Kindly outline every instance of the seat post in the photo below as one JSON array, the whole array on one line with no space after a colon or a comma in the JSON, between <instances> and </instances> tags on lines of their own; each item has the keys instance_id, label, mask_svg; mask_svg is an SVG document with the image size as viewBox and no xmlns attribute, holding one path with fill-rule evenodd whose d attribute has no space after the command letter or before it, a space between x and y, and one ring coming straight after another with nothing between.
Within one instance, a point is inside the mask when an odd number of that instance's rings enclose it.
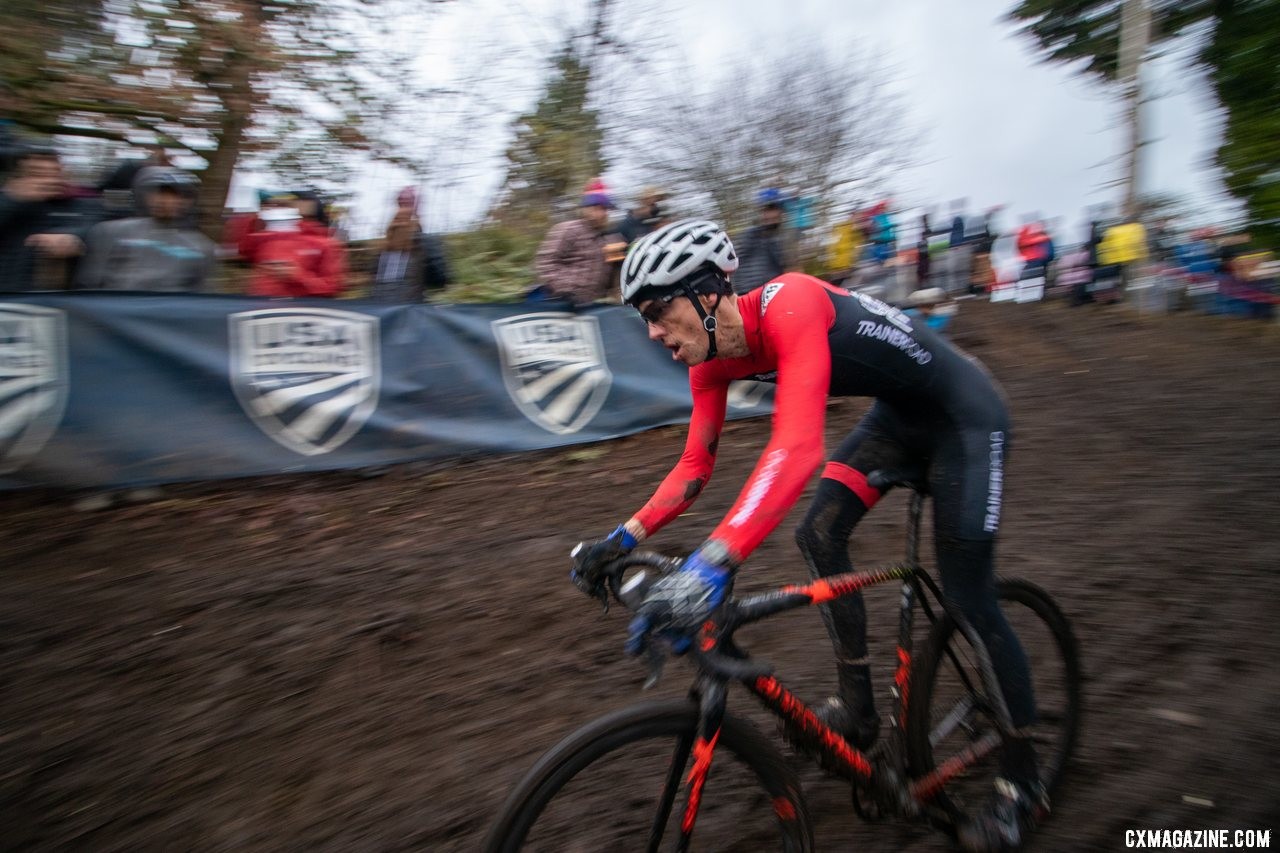
<instances>
[{"instance_id":1,"label":"seat post","mask_svg":"<svg viewBox=\"0 0 1280 853\"><path fill-rule=\"evenodd\" d=\"M924 497L919 490L913 489L909 501L907 535L907 565L914 570L918 570L920 566L919 557L919 535Z\"/></svg>"}]
</instances>

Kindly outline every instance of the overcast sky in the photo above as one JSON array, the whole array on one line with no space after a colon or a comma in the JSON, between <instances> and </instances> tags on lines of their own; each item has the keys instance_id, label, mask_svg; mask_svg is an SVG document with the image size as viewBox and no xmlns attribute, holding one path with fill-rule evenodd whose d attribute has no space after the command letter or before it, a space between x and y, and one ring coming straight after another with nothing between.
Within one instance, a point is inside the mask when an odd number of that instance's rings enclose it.
<instances>
[{"instance_id":1,"label":"overcast sky","mask_svg":"<svg viewBox=\"0 0 1280 853\"><path fill-rule=\"evenodd\" d=\"M1108 93L1063 67L1038 64L1029 45L998 19L1013 5L1012 0L917 0L905 3L823 0L697 0L679 13L693 32L711 33L697 52L723 56L770 42L819 38L830 50L862 43L883 54L917 126L927 132L919 166L899 176L901 204L946 206L952 199L968 198L971 213L999 204L1008 204L1008 221L1033 211L1062 220L1071 231L1089 205L1118 201L1120 189L1106 184L1119 176L1123 138L1117 103ZM1150 91L1164 95L1146 108L1149 145L1143 187L1208 200L1221 195L1220 181L1208 165L1221 127L1212 96L1201 75L1187 72L1186 51L1155 60L1146 69Z\"/></svg>"},{"instance_id":2,"label":"overcast sky","mask_svg":"<svg viewBox=\"0 0 1280 853\"><path fill-rule=\"evenodd\" d=\"M945 209L952 199L968 198L970 214L998 204L1007 204L1006 226L1030 211L1061 219L1067 241L1074 240L1087 207L1120 199L1120 188L1106 185L1119 176L1123 137L1117 101L1107 91L1061 67L1036 63L1030 47L999 19L1013 0L911 0L905 3L859 0L618 0L622 33L656 25L672 43L681 65L667 73L688 74L693 69L713 70L745 54L773 55L790 44L803 51L817 39L832 51L871 49L880 53L915 125L926 132L916 167L895 177L895 201L904 209L924 205ZM1219 114L1202 76L1187 70L1189 46L1147 64L1148 90L1161 96L1147 107L1147 151L1144 189L1185 195L1199 207L1226 214L1220 182L1209 164L1220 128ZM535 45L555 43L556 22L583 20L586 0L474 0L446 6L425 62L444 80L481 31L490 42L510 41L513 53L537 59ZM500 177L501 163L492 155L464 183L436 199L435 210L427 211L428 228L459 227L482 211ZM378 221L402 177L382 169L363 181L358 203L371 225ZM509 115L495 118L484 138L473 138L469 153L502 151ZM512 85L511 116L537 95L526 85ZM635 9L668 8L662 20L635 21ZM626 201L635 190L619 175L614 191ZM516 72L535 80L536 66Z\"/></svg>"}]
</instances>

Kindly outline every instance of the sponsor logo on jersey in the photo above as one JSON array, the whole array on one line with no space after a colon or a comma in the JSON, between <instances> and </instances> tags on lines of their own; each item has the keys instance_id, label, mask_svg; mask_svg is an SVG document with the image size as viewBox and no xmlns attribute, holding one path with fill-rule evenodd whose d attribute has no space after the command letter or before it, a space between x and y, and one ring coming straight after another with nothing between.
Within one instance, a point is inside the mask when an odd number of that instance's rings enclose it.
<instances>
[{"instance_id":1,"label":"sponsor logo on jersey","mask_svg":"<svg viewBox=\"0 0 1280 853\"><path fill-rule=\"evenodd\" d=\"M0 307L0 474L16 471L38 453L57 429L65 409L68 390L68 368L65 313L61 310L17 303L2 303Z\"/></svg>"},{"instance_id":2,"label":"sponsor logo on jersey","mask_svg":"<svg viewBox=\"0 0 1280 853\"><path fill-rule=\"evenodd\" d=\"M785 283L783 282L774 282L766 285L763 289L760 306L761 315L763 315L773 297L781 290Z\"/></svg>"},{"instance_id":3,"label":"sponsor logo on jersey","mask_svg":"<svg viewBox=\"0 0 1280 853\"><path fill-rule=\"evenodd\" d=\"M355 312L317 308L277 308L236 313L229 317L231 384L243 409L264 433L283 446L304 456L331 453L357 433L377 407L381 379L378 317Z\"/></svg>"},{"instance_id":4,"label":"sponsor logo on jersey","mask_svg":"<svg viewBox=\"0 0 1280 853\"><path fill-rule=\"evenodd\" d=\"M788 457L786 448L778 448L767 455L759 472L755 477L744 501L738 510L729 520L729 527L740 527L748 523L757 510L772 486Z\"/></svg>"},{"instance_id":5,"label":"sponsor logo on jersey","mask_svg":"<svg viewBox=\"0 0 1280 853\"><path fill-rule=\"evenodd\" d=\"M886 323L879 323L868 320L860 320L858 324L857 335L868 337L885 342L903 352L921 365L928 364L932 359L932 355L909 334L894 326Z\"/></svg>"},{"instance_id":6,"label":"sponsor logo on jersey","mask_svg":"<svg viewBox=\"0 0 1280 853\"><path fill-rule=\"evenodd\" d=\"M912 329L911 317L898 309L872 296L862 293L857 293L856 297L864 309L871 313L884 318L902 331L910 333Z\"/></svg>"},{"instance_id":7,"label":"sponsor logo on jersey","mask_svg":"<svg viewBox=\"0 0 1280 853\"><path fill-rule=\"evenodd\" d=\"M504 382L511 398L522 413L540 427L556 434L573 434L584 428L600 410L611 387L612 375L607 366L597 318L562 312L541 312L492 321L492 327L499 349Z\"/></svg>"},{"instance_id":8,"label":"sponsor logo on jersey","mask_svg":"<svg viewBox=\"0 0 1280 853\"><path fill-rule=\"evenodd\" d=\"M1004 452L1005 436L1003 431L996 431L989 434L990 447L989 458L989 480L986 511L984 519L984 532L995 532L998 528L1002 504Z\"/></svg>"}]
</instances>

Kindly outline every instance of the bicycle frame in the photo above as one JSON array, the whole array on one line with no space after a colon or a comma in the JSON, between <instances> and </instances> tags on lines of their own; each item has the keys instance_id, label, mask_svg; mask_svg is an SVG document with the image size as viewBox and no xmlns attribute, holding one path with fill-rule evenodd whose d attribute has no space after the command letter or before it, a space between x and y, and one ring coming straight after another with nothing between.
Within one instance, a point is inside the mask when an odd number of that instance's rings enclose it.
<instances>
[{"instance_id":1,"label":"bicycle frame","mask_svg":"<svg viewBox=\"0 0 1280 853\"><path fill-rule=\"evenodd\" d=\"M918 561L919 529L924 495L914 490L910 498L906 561L880 569L837 575L734 601L716 620L706 622L697 638L694 657L699 663L699 677L693 692L700 709L698 732L691 748L693 764L685 780L689 788L681 825L680 851L688 847L725 711L728 681L735 680L743 684L762 704L814 745L839 773L859 780L901 812L916 813L950 781L1001 745L1000 734L990 734L921 778L904 785L906 776L904 744L911 672L913 618L917 599L931 622L939 618L930 605L924 587L945 610L946 602L933 579L922 569ZM752 668L749 661L733 660L713 665L711 657L743 658L731 639L738 628L791 609L822 604L893 579L902 581L891 737L897 746L890 753L897 765L876 766L838 733L823 724L811 709L771 674ZM660 823L664 825L688 754L676 756L664 794ZM780 820L792 819L789 802L773 803ZM655 822L655 833L662 831L659 822ZM651 850L658 839L651 838Z\"/></svg>"}]
</instances>

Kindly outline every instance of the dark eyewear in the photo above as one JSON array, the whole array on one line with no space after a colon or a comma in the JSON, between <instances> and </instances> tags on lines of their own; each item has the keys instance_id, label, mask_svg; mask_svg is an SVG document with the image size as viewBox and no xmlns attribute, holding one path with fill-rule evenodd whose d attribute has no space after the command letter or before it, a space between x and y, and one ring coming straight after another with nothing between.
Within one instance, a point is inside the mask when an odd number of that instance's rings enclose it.
<instances>
[{"instance_id":1,"label":"dark eyewear","mask_svg":"<svg viewBox=\"0 0 1280 853\"><path fill-rule=\"evenodd\" d=\"M639 311L641 317L647 325L659 324L673 300L686 294L676 291L663 295L652 300L645 309Z\"/></svg>"}]
</instances>

